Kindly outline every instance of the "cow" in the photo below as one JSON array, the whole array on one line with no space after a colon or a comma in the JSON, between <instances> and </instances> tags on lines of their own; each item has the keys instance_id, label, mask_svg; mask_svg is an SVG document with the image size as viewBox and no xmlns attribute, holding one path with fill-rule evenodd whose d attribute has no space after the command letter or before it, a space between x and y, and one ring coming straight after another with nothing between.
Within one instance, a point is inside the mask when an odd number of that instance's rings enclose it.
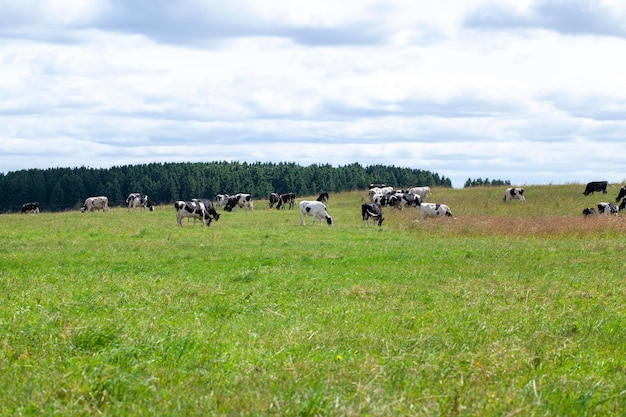
<instances>
[{"instance_id":1,"label":"cow","mask_svg":"<svg viewBox=\"0 0 626 417\"><path fill-rule=\"evenodd\" d=\"M316 201L320 202L324 204L327 204L329 199L329 194L326 192L321 192L316 200Z\"/></svg>"},{"instance_id":2,"label":"cow","mask_svg":"<svg viewBox=\"0 0 626 417\"><path fill-rule=\"evenodd\" d=\"M81 212L89 211L88 212L103 210L108 212L109 208L108 203L108 198L105 196L99 196L95 197L89 197L85 200L84 204L81 208Z\"/></svg>"},{"instance_id":3,"label":"cow","mask_svg":"<svg viewBox=\"0 0 626 417\"><path fill-rule=\"evenodd\" d=\"M40 207L38 202L30 202L22 205L21 212L22 213L28 213L28 212L36 214L40 212Z\"/></svg>"},{"instance_id":4,"label":"cow","mask_svg":"<svg viewBox=\"0 0 626 417\"><path fill-rule=\"evenodd\" d=\"M249 211L253 211L253 199L251 194L239 193L229 197L228 201L223 210L230 212L234 209L239 210L239 208L244 207Z\"/></svg>"},{"instance_id":5,"label":"cow","mask_svg":"<svg viewBox=\"0 0 626 417\"><path fill-rule=\"evenodd\" d=\"M208 227L213 219L213 215L217 221L219 216L211 204L209 209L204 202L202 202L207 200L193 199L196 201L184 201L180 200L175 202L174 206L177 214L177 224L182 227L182 219L186 217L202 220L203 224Z\"/></svg>"},{"instance_id":6,"label":"cow","mask_svg":"<svg viewBox=\"0 0 626 417\"><path fill-rule=\"evenodd\" d=\"M216 197L216 205L215 203L216 208L220 208L225 207L227 203L230 196L227 194L218 194Z\"/></svg>"},{"instance_id":7,"label":"cow","mask_svg":"<svg viewBox=\"0 0 626 417\"><path fill-rule=\"evenodd\" d=\"M617 205L611 202L601 202L597 204L599 214L612 215L613 215L617 216L619 212L619 209Z\"/></svg>"},{"instance_id":8,"label":"cow","mask_svg":"<svg viewBox=\"0 0 626 417\"><path fill-rule=\"evenodd\" d=\"M595 192L600 192L600 190L603 194L607 193L606 189L608 184L608 181L595 181L587 183L585 190L583 193L585 196L591 194Z\"/></svg>"},{"instance_id":9,"label":"cow","mask_svg":"<svg viewBox=\"0 0 626 417\"><path fill-rule=\"evenodd\" d=\"M322 219L325 219L328 225L329 226L333 226L333 221L332 217L328 214L326 205L319 201L301 201L299 204L301 215L301 225L304 226L305 224L305 216L308 215L312 216L313 220L312 224L315 224L316 220L320 220L320 226L322 223Z\"/></svg>"},{"instance_id":10,"label":"cow","mask_svg":"<svg viewBox=\"0 0 626 417\"><path fill-rule=\"evenodd\" d=\"M586 207L588 208L583 209L582 213L584 217L593 216L597 215L598 214L595 208L591 207Z\"/></svg>"},{"instance_id":11,"label":"cow","mask_svg":"<svg viewBox=\"0 0 626 417\"><path fill-rule=\"evenodd\" d=\"M622 186L620 189L615 201L616 203L623 199L625 196L626 198L626 186Z\"/></svg>"},{"instance_id":12,"label":"cow","mask_svg":"<svg viewBox=\"0 0 626 417\"><path fill-rule=\"evenodd\" d=\"M454 218L450 209L447 205L443 204L429 203L425 203L421 202L419 206L420 212L420 220L422 220L426 217L438 217L443 216L450 217Z\"/></svg>"},{"instance_id":13,"label":"cow","mask_svg":"<svg viewBox=\"0 0 626 417\"><path fill-rule=\"evenodd\" d=\"M134 212L134 208L140 207L143 209L149 209L150 211L154 211L154 207L151 202L148 196L144 194L138 193L130 193L126 199L126 203L128 207L128 213L132 208Z\"/></svg>"},{"instance_id":14,"label":"cow","mask_svg":"<svg viewBox=\"0 0 626 417\"><path fill-rule=\"evenodd\" d=\"M526 202L524 195L524 189L520 187L516 187L514 188L507 188L504 195L503 200L505 203L510 201L514 199L517 199L524 203Z\"/></svg>"},{"instance_id":15,"label":"cow","mask_svg":"<svg viewBox=\"0 0 626 417\"><path fill-rule=\"evenodd\" d=\"M368 227L370 226L369 222L372 218L376 226L381 226L383 221L384 221L382 209L380 205L373 203L362 203L362 215L363 223L366 222Z\"/></svg>"},{"instance_id":16,"label":"cow","mask_svg":"<svg viewBox=\"0 0 626 417\"><path fill-rule=\"evenodd\" d=\"M625 209L626 207L626 197L625 200L624 198L618 208L618 211L621 211Z\"/></svg>"},{"instance_id":17,"label":"cow","mask_svg":"<svg viewBox=\"0 0 626 417\"><path fill-rule=\"evenodd\" d=\"M270 210L274 205L279 203L280 199L280 197L278 193L273 192L273 193L270 194L269 199L269 206Z\"/></svg>"},{"instance_id":18,"label":"cow","mask_svg":"<svg viewBox=\"0 0 626 417\"><path fill-rule=\"evenodd\" d=\"M413 187L408 189L407 192L409 194L419 195L422 200L428 198L429 196L431 191L429 186L421 186L417 187Z\"/></svg>"},{"instance_id":19,"label":"cow","mask_svg":"<svg viewBox=\"0 0 626 417\"><path fill-rule=\"evenodd\" d=\"M276 208L278 209L282 209L284 210L286 206L288 206L290 211L292 209L295 203L296 196L295 193L284 193L279 196L279 200Z\"/></svg>"}]
</instances>

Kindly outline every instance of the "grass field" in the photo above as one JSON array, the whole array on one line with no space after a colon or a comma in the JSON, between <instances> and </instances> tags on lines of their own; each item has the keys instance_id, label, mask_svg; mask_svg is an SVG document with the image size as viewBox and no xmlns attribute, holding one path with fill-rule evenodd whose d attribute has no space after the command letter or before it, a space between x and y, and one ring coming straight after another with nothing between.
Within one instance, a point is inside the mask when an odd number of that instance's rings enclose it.
<instances>
[{"instance_id":1,"label":"grass field","mask_svg":"<svg viewBox=\"0 0 626 417\"><path fill-rule=\"evenodd\" d=\"M159 206L153 213L115 208L105 213L78 213L0 214L0 415L210 416L215 415L340 416L516 416L625 416L626 399L626 218L613 216L582 218L582 208L615 199L617 187L605 195L583 196L581 184L526 186L527 203L502 203L502 188L435 189L429 201L449 204L457 220L429 219L419 223L416 209L386 212L383 228L362 226L359 205L366 200L366 191L330 195L329 209L336 226L300 226L299 212L269 210L265 201L257 201L254 212L225 213L208 228L185 222L178 228L173 206Z\"/></svg>"}]
</instances>

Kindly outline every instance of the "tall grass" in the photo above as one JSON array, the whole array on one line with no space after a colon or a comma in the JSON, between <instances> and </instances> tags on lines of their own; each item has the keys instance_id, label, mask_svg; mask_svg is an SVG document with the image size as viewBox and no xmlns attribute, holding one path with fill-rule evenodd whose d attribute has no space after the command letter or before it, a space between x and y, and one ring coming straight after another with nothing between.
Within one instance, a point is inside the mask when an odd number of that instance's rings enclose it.
<instances>
[{"instance_id":1,"label":"tall grass","mask_svg":"<svg viewBox=\"0 0 626 417\"><path fill-rule=\"evenodd\" d=\"M177 227L173 207L159 207L152 213L115 208L107 213L67 213L0 216L0 415L29 415L361 415L622 415L626 405L625 220L621 217L582 218L581 210L613 195L583 197L581 185L526 187L527 204L503 203L501 189L435 189L431 201L449 204L457 220L419 220L417 210L386 211L383 228L362 226L359 204L367 199L364 191L332 195L328 206L336 226L300 226L299 212L269 210L259 201L254 212L225 213L208 228L185 222Z\"/></svg>"}]
</instances>

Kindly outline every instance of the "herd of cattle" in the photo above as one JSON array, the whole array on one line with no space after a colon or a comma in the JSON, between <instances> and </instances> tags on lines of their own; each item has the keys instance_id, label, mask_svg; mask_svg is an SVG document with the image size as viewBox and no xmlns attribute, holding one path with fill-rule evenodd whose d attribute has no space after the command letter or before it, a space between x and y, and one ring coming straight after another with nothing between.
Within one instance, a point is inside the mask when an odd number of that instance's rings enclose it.
<instances>
[{"instance_id":1,"label":"herd of cattle","mask_svg":"<svg viewBox=\"0 0 626 417\"><path fill-rule=\"evenodd\" d=\"M370 184L367 203L362 203L361 210L363 224L370 225L370 219L377 227L383 224L383 207L396 208L403 211L405 207L414 207L420 210L420 221L427 217L454 217L449 207L444 204L423 202L430 196L431 191L429 186L414 187L404 190L397 190L384 184ZM177 216L177 224L182 227L182 219L186 217L201 220L206 227L213 221L219 220L218 207L228 212L241 209L252 211L254 206L252 194L238 193L233 195L225 194L217 194L215 204L209 199L192 199L188 201L176 201L174 205ZM301 215L301 225L305 225L305 216L311 216L314 224L319 220L321 225L323 220L331 227L334 221L327 211L328 193L322 192L316 200L306 200L299 203ZM585 207L582 213L584 217L603 214L617 215L626 208L626 186L621 186L615 201L620 205L610 202L599 202L596 207ZM271 193L269 199L269 208L292 210L296 203L296 193ZM153 211L154 207L147 195L139 193L130 193L125 201L129 211L139 208ZM87 197L80 212L106 211L110 209L107 196ZM524 188L520 187L506 188L503 199L505 203L516 199L525 204ZM587 184L583 193L585 196L598 192L607 193L608 181L594 181ZM22 205L21 213L40 213L40 207L38 202L29 202Z\"/></svg>"}]
</instances>

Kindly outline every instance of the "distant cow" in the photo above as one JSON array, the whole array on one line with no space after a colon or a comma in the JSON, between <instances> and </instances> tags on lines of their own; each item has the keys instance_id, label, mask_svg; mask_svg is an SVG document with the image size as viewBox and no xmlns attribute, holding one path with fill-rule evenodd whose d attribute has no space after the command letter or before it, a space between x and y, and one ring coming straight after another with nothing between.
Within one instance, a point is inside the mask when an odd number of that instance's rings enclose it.
<instances>
[{"instance_id":1,"label":"distant cow","mask_svg":"<svg viewBox=\"0 0 626 417\"><path fill-rule=\"evenodd\" d=\"M619 212L619 209L617 205L611 202L601 202L597 204L599 214L611 215L615 215L617 216Z\"/></svg>"},{"instance_id":2,"label":"distant cow","mask_svg":"<svg viewBox=\"0 0 626 417\"><path fill-rule=\"evenodd\" d=\"M196 201L176 201L174 205L177 215L177 224L182 227L182 219L186 217L202 220L203 224L208 227L213 219L218 220L219 216L211 204L209 209L201 199L193 199Z\"/></svg>"},{"instance_id":3,"label":"distant cow","mask_svg":"<svg viewBox=\"0 0 626 417\"><path fill-rule=\"evenodd\" d=\"M283 211L287 205L290 211L293 207L295 203L296 195L295 193L284 193L279 196L279 200L276 208L279 209L283 209Z\"/></svg>"},{"instance_id":4,"label":"distant cow","mask_svg":"<svg viewBox=\"0 0 626 417\"><path fill-rule=\"evenodd\" d=\"M274 192L275 193L271 193L269 197L269 207L270 209L281 200L279 194Z\"/></svg>"},{"instance_id":5,"label":"distant cow","mask_svg":"<svg viewBox=\"0 0 626 417\"><path fill-rule=\"evenodd\" d=\"M220 208L225 207L227 203L230 196L227 194L218 194L216 197L216 205L215 203L216 208Z\"/></svg>"},{"instance_id":6,"label":"distant cow","mask_svg":"<svg viewBox=\"0 0 626 417\"><path fill-rule=\"evenodd\" d=\"M128 213L132 209L134 210L135 208L140 207L143 209L149 209L150 211L154 211L154 207L151 202L148 196L144 194L138 193L130 193L126 199L126 203L128 207Z\"/></svg>"},{"instance_id":7,"label":"distant cow","mask_svg":"<svg viewBox=\"0 0 626 417\"><path fill-rule=\"evenodd\" d=\"M332 227L333 221L332 217L328 214L326 205L319 201L300 201L299 206L301 213L301 225L304 226L305 224L305 216L308 215L312 216L313 220L312 224L315 224L316 220L320 220L320 226L322 223L322 219L326 220L327 224Z\"/></svg>"},{"instance_id":8,"label":"distant cow","mask_svg":"<svg viewBox=\"0 0 626 417\"><path fill-rule=\"evenodd\" d=\"M230 212L234 209L239 210L239 208L244 207L249 211L253 211L253 197L249 194L239 193L229 197L224 210Z\"/></svg>"},{"instance_id":9,"label":"distant cow","mask_svg":"<svg viewBox=\"0 0 626 417\"><path fill-rule=\"evenodd\" d=\"M585 190L582 194L587 195L594 193L595 192L600 192L600 190L603 194L607 193L606 189L608 184L608 181L594 181L592 182L587 183Z\"/></svg>"},{"instance_id":10,"label":"distant cow","mask_svg":"<svg viewBox=\"0 0 626 417\"><path fill-rule=\"evenodd\" d=\"M22 204L21 213L32 213L36 214L40 212L40 207L38 202L30 202L28 203Z\"/></svg>"},{"instance_id":11,"label":"distant cow","mask_svg":"<svg viewBox=\"0 0 626 417\"><path fill-rule=\"evenodd\" d=\"M519 200L523 203L526 201L524 195L524 189L520 187L515 187L517 188L507 188L504 195L503 200L504 202L508 202L514 199L518 199Z\"/></svg>"},{"instance_id":12,"label":"distant cow","mask_svg":"<svg viewBox=\"0 0 626 417\"><path fill-rule=\"evenodd\" d=\"M318 197L316 200L316 201L321 202L325 204L327 204L329 199L329 194L326 192L322 192Z\"/></svg>"},{"instance_id":13,"label":"distant cow","mask_svg":"<svg viewBox=\"0 0 626 417\"><path fill-rule=\"evenodd\" d=\"M625 196L626 198L626 186L622 186L620 189L615 201L616 202L620 202Z\"/></svg>"},{"instance_id":14,"label":"distant cow","mask_svg":"<svg viewBox=\"0 0 626 417\"><path fill-rule=\"evenodd\" d=\"M108 212L109 208L108 203L108 198L105 196L99 196L95 197L89 197L85 200L84 204L81 208L81 212L89 211L88 212L103 210Z\"/></svg>"},{"instance_id":15,"label":"distant cow","mask_svg":"<svg viewBox=\"0 0 626 417\"><path fill-rule=\"evenodd\" d=\"M597 212L595 208L591 207L586 207L588 208L583 209L582 213L584 217L593 216L597 215Z\"/></svg>"},{"instance_id":16,"label":"distant cow","mask_svg":"<svg viewBox=\"0 0 626 417\"><path fill-rule=\"evenodd\" d=\"M371 203L363 203L362 206L362 218L364 223L366 222L368 227L370 226L369 223L370 219L373 219L375 225L381 226L384 219L383 216L382 208L379 204Z\"/></svg>"},{"instance_id":17,"label":"distant cow","mask_svg":"<svg viewBox=\"0 0 626 417\"><path fill-rule=\"evenodd\" d=\"M426 217L453 217L452 213L450 209L447 205L443 204L429 203L424 203L422 202L419 207L420 209L420 220L422 220Z\"/></svg>"},{"instance_id":18,"label":"distant cow","mask_svg":"<svg viewBox=\"0 0 626 417\"><path fill-rule=\"evenodd\" d=\"M406 193L411 194L418 195L423 200L429 197L431 191L429 186L421 186L419 187L413 187L408 189Z\"/></svg>"}]
</instances>

